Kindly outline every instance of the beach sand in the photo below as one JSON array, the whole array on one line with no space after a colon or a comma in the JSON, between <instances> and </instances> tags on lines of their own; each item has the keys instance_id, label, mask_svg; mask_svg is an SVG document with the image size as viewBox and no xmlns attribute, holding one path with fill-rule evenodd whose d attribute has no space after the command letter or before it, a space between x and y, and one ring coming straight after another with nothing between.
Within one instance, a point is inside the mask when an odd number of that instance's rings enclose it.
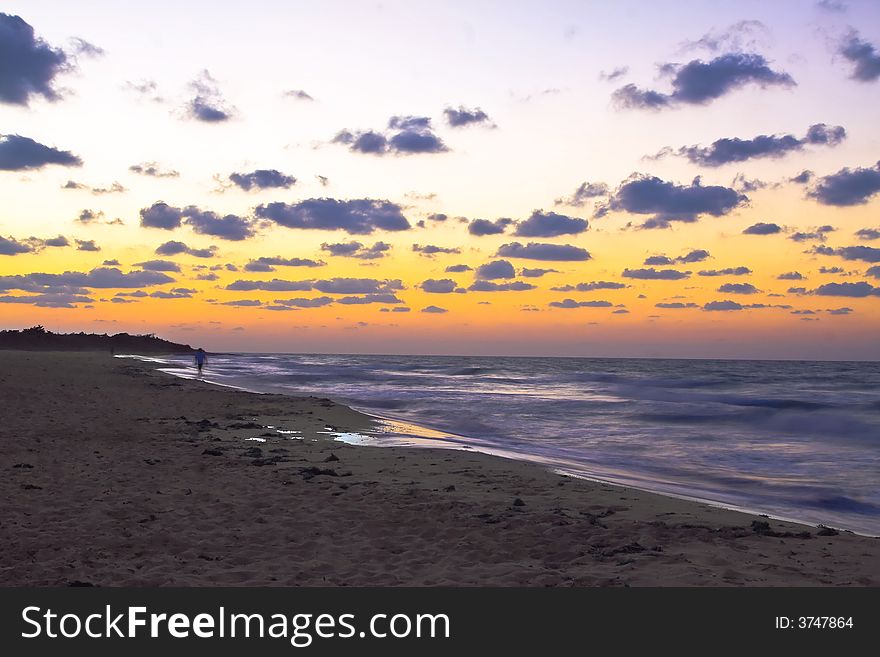
<instances>
[{"instance_id":1,"label":"beach sand","mask_svg":"<svg viewBox=\"0 0 880 657\"><path fill-rule=\"evenodd\" d=\"M493 586L880 585L880 540L851 534L820 535L818 529L611 485L563 477L531 464L466 451L351 446L314 433L329 425L339 430L369 429L370 418L326 399L253 394L172 377L147 364L101 354L0 352L0 586L92 586L311 585L388 586L489 585ZM303 439L291 439L263 428L268 425L302 432Z\"/></svg>"}]
</instances>

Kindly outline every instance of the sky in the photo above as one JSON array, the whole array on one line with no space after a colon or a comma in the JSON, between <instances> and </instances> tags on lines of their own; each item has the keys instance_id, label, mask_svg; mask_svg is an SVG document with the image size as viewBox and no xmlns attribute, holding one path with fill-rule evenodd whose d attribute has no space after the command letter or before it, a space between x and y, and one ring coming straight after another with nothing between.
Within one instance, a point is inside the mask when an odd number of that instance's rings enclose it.
<instances>
[{"instance_id":1,"label":"sky","mask_svg":"<svg viewBox=\"0 0 880 657\"><path fill-rule=\"evenodd\" d=\"M151 333L215 351L880 360L880 2L848 0L757 2L280 2L27 2L5 2L0 18L0 328L44 327L62 331Z\"/></svg>"}]
</instances>

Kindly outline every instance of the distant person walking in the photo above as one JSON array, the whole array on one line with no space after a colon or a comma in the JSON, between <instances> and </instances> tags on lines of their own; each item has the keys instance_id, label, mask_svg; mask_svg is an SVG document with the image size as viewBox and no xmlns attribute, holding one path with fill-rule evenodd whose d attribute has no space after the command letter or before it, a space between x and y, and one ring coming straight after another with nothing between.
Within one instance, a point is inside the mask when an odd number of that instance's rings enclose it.
<instances>
[{"instance_id":1,"label":"distant person walking","mask_svg":"<svg viewBox=\"0 0 880 657\"><path fill-rule=\"evenodd\" d=\"M195 365L197 366L199 376L201 376L203 368L208 362L206 353L203 348L198 348L194 356Z\"/></svg>"}]
</instances>

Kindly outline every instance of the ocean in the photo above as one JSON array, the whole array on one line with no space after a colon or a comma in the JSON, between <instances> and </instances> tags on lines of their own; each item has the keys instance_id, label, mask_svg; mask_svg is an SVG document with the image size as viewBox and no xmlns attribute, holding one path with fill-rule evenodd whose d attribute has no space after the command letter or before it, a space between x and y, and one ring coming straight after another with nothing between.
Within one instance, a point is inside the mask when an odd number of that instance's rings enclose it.
<instances>
[{"instance_id":1,"label":"ocean","mask_svg":"<svg viewBox=\"0 0 880 657\"><path fill-rule=\"evenodd\" d=\"M880 363L840 362L616 359L276 354L213 354L203 376L207 381L262 392L325 396L385 420L382 431L335 436L351 442L380 446L405 445L469 449L536 462L565 473L703 501L722 506L880 536ZM159 358L163 371L188 378L195 375L189 356Z\"/></svg>"}]
</instances>

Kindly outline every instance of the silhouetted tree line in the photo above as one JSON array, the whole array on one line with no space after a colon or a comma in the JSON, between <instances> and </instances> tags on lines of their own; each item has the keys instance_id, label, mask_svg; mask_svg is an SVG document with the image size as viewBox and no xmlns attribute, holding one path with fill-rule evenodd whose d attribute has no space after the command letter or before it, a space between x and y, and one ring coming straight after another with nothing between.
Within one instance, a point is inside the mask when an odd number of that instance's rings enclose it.
<instances>
[{"instance_id":1,"label":"silhouetted tree line","mask_svg":"<svg viewBox=\"0 0 880 657\"><path fill-rule=\"evenodd\" d=\"M189 345L168 341L157 337L153 334L136 334L120 333L112 335L105 334L69 333L65 334L48 331L40 325L20 330L0 330L0 349L76 351L108 351L116 353L187 353L195 350Z\"/></svg>"}]
</instances>

